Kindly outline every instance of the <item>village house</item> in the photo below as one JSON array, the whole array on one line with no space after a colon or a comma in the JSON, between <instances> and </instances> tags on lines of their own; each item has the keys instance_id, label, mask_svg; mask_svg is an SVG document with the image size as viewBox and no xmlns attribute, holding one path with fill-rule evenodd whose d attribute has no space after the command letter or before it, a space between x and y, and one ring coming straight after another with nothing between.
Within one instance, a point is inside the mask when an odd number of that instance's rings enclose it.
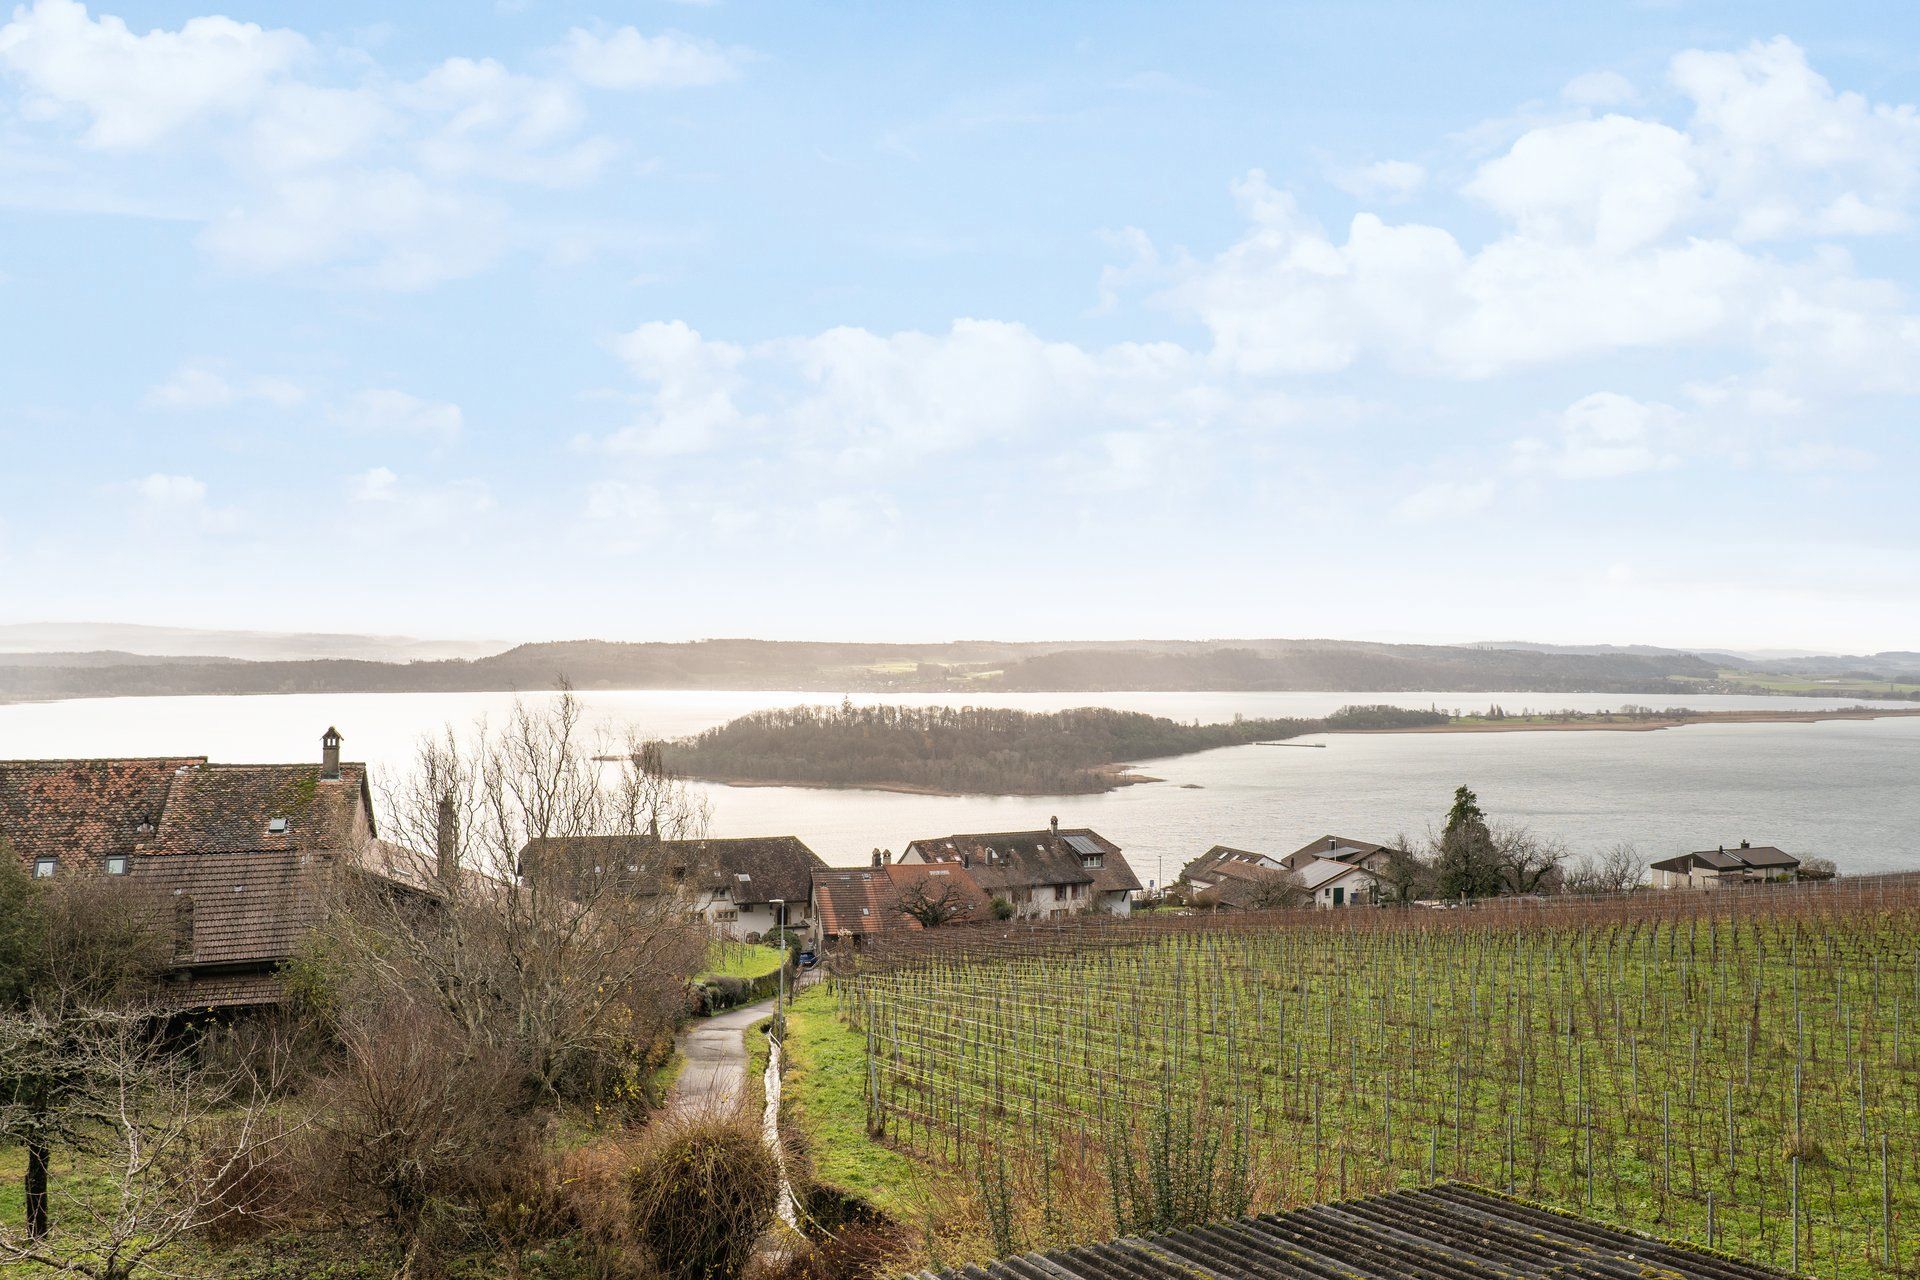
<instances>
[{"instance_id":1,"label":"village house","mask_svg":"<svg viewBox=\"0 0 1920 1280\"><path fill-rule=\"evenodd\" d=\"M1775 847L1767 846L1755 847L1743 839L1737 847L1693 852L1651 863L1652 882L1655 889L1712 889L1731 885L1791 880L1796 878L1800 864L1799 859Z\"/></svg>"},{"instance_id":2,"label":"village house","mask_svg":"<svg viewBox=\"0 0 1920 1280\"><path fill-rule=\"evenodd\" d=\"M1049 918L1094 911L1123 916L1131 913L1131 895L1142 888L1118 845L1088 828L1062 829L1055 817L1047 830L966 834L912 841L900 855L901 864L954 864L968 871L989 899L1005 901L1015 916L1024 919Z\"/></svg>"},{"instance_id":3,"label":"village house","mask_svg":"<svg viewBox=\"0 0 1920 1280\"><path fill-rule=\"evenodd\" d=\"M1286 855L1269 855L1217 844L1182 870L1181 878L1200 904L1220 909L1244 910L1279 905L1276 879L1286 877L1317 907L1332 908L1376 902L1379 897L1379 880L1375 866L1387 856L1387 846L1328 834Z\"/></svg>"},{"instance_id":4,"label":"village house","mask_svg":"<svg viewBox=\"0 0 1920 1280\"><path fill-rule=\"evenodd\" d=\"M1247 910L1267 905L1275 886L1289 874L1281 860L1273 856L1216 844L1182 869L1179 879L1186 887L1190 901L1216 909Z\"/></svg>"},{"instance_id":5,"label":"village house","mask_svg":"<svg viewBox=\"0 0 1920 1280\"><path fill-rule=\"evenodd\" d=\"M128 886L148 891L163 928L171 930L172 963L164 998L176 1008L224 1008L271 1003L282 997L280 971L325 908L323 876L340 864L356 866L377 841L366 767L340 761L341 734L327 730L318 763L261 765L211 764L206 757L0 761L0 846L8 847L37 878L95 875L127 878Z\"/></svg>"},{"instance_id":6,"label":"village house","mask_svg":"<svg viewBox=\"0 0 1920 1280\"><path fill-rule=\"evenodd\" d=\"M752 941L778 930L783 911L787 928L799 934L811 925L811 876L827 864L795 836L671 839L642 835L537 839L529 842L520 853L520 871L529 878L546 868L575 867L587 874L609 876L628 892L646 896L679 895L687 914L706 923L717 938Z\"/></svg>"},{"instance_id":7,"label":"village house","mask_svg":"<svg viewBox=\"0 0 1920 1280\"><path fill-rule=\"evenodd\" d=\"M917 894L920 901L949 903L952 914L940 923L953 926L987 920L990 897L966 867L951 863L917 864L895 862L877 856L873 865L861 868L816 870L812 877L814 940L824 947L861 946L880 936L922 930L925 926L904 908Z\"/></svg>"}]
</instances>

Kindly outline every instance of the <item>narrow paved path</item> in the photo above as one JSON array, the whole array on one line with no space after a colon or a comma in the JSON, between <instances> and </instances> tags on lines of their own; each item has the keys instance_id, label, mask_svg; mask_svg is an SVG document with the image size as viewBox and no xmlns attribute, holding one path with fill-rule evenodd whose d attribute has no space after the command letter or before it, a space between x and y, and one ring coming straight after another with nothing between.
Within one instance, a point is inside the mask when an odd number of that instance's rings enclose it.
<instances>
[{"instance_id":1,"label":"narrow paved path","mask_svg":"<svg viewBox=\"0 0 1920 1280\"><path fill-rule=\"evenodd\" d=\"M755 1023L772 1015L777 1001L771 999L693 1021L676 1038L676 1046L685 1063L671 1090L667 1106L672 1113L715 1114L728 1112L739 1106L746 1094L748 1057L744 1032Z\"/></svg>"}]
</instances>

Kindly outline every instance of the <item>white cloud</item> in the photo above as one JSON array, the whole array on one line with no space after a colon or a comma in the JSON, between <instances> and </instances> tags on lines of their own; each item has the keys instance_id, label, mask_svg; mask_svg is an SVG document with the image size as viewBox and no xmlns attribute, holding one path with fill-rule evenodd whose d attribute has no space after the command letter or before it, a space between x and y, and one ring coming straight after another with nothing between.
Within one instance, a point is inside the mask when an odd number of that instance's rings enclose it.
<instances>
[{"instance_id":1,"label":"white cloud","mask_svg":"<svg viewBox=\"0 0 1920 1280\"><path fill-rule=\"evenodd\" d=\"M745 352L731 343L708 341L682 321L647 323L619 338L613 347L635 377L650 386L639 420L608 438L603 445L612 452L660 456L698 452L720 445L750 423L735 401L736 372Z\"/></svg>"},{"instance_id":2,"label":"white cloud","mask_svg":"<svg viewBox=\"0 0 1920 1280\"><path fill-rule=\"evenodd\" d=\"M377 534L399 530L412 532L464 528L476 518L492 510L495 504L490 487L477 479L460 479L437 485L415 485L404 482L396 472L381 465L349 479L346 486L348 498L359 508L366 527Z\"/></svg>"},{"instance_id":3,"label":"white cloud","mask_svg":"<svg viewBox=\"0 0 1920 1280\"><path fill-rule=\"evenodd\" d=\"M1672 406L1656 402L1644 402L1618 393L1604 392L1588 395L1568 407L1560 416L1554 437L1524 439L1516 445L1516 465L1524 470L1539 469L1564 478L1579 479L1610 478L1680 465L1680 456L1672 449L1671 438L1682 425L1683 415Z\"/></svg>"},{"instance_id":4,"label":"white cloud","mask_svg":"<svg viewBox=\"0 0 1920 1280\"><path fill-rule=\"evenodd\" d=\"M430 437L446 442L458 436L463 426L463 414L459 406L449 403L428 401L396 389L369 389L359 393L334 410L332 416L337 423L351 429L372 433Z\"/></svg>"},{"instance_id":5,"label":"white cloud","mask_svg":"<svg viewBox=\"0 0 1920 1280\"><path fill-rule=\"evenodd\" d=\"M518 72L493 59L455 56L410 79L384 73L370 48L321 51L300 34L209 16L137 35L116 17L93 18L74 0L37 0L0 29L0 86L17 82L19 128L8 137L7 168L35 175L36 184L9 193L11 201L107 211L158 210L202 223L200 246L230 269L383 289L417 290L480 272L515 245L551 242L518 230L516 214L526 203L505 193L523 184L570 189L600 180L623 150L613 138L591 131L579 84L670 89L730 80L747 54L675 34L648 37L626 27L603 37L576 30L549 75ZM90 153L140 149L162 153L164 164L130 165Z\"/></svg>"},{"instance_id":6,"label":"white cloud","mask_svg":"<svg viewBox=\"0 0 1920 1280\"><path fill-rule=\"evenodd\" d=\"M348 489L350 500L363 503L393 501L398 495L398 475L385 466L373 468L351 480Z\"/></svg>"},{"instance_id":7,"label":"white cloud","mask_svg":"<svg viewBox=\"0 0 1920 1280\"><path fill-rule=\"evenodd\" d=\"M1420 165L1409 161L1384 160L1341 171L1334 175L1333 182L1342 190L1362 199L1376 199L1392 202L1408 199L1423 187L1427 177L1426 170Z\"/></svg>"},{"instance_id":8,"label":"white cloud","mask_svg":"<svg viewBox=\"0 0 1920 1280\"><path fill-rule=\"evenodd\" d=\"M208 501L209 489L204 482L190 475L156 472L116 487L131 497L133 504L131 513L143 527L161 533L222 532L235 528L238 522L236 513L211 506Z\"/></svg>"},{"instance_id":9,"label":"white cloud","mask_svg":"<svg viewBox=\"0 0 1920 1280\"><path fill-rule=\"evenodd\" d=\"M1674 57L1669 71L1673 84L1695 104L1689 127L1722 201L1737 217L1733 234L1744 240L1761 240L1796 234L1867 234L1903 228L1920 176L1920 113L1911 104L1874 104L1858 93L1837 91L1807 64L1803 51L1784 36L1734 52L1690 50Z\"/></svg>"},{"instance_id":10,"label":"white cloud","mask_svg":"<svg viewBox=\"0 0 1920 1280\"><path fill-rule=\"evenodd\" d=\"M151 407L187 411L225 408L247 401L258 401L283 409L292 407L307 398L305 389L287 380L263 377L231 379L207 365L189 364L181 367L166 381L149 389L143 400Z\"/></svg>"},{"instance_id":11,"label":"white cloud","mask_svg":"<svg viewBox=\"0 0 1920 1280\"><path fill-rule=\"evenodd\" d=\"M1396 504L1395 513L1402 520L1415 523L1446 520L1478 512L1490 506L1497 492L1495 480L1484 479L1475 481L1439 481L1424 486L1406 495Z\"/></svg>"},{"instance_id":12,"label":"white cloud","mask_svg":"<svg viewBox=\"0 0 1920 1280\"><path fill-rule=\"evenodd\" d=\"M739 76L742 53L671 31L650 37L627 25L603 36L578 27L570 30L561 51L570 73L583 83L597 88L623 90L684 88L706 86L733 80Z\"/></svg>"},{"instance_id":13,"label":"white cloud","mask_svg":"<svg viewBox=\"0 0 1920 1280\"><path fill-rule=\"evenodd\" d=\"M1699 178L1692 163L1690 139L1667 125L1611 114L1601 118L1531 129L1503 156L1483 164L1464 192L1507 216L1521 238L1560 243L1590 243L1602 253L1622 253L1656 240L1674 228L1687 214L1699 195Z\"/></svg>"},{"instance_id":14,"label":"white cloud","mask_svg":"<svg viewBox=\"0 0 1920 1280\"><path fill-rule=\"evenodd\" d=\"M1578 105L1601 108L1630 104L1637 96L1634 86L1624 75L1610 70L1600 70L1576 76L1561 89L1562 100Z\"/></svg>"},{"instance_id":15,"label":"white cloud","mask_svg":"<svg viewBox=\"0 0 1920 1280\"><path fill-rule=\"evenodd\" d=\"M82 140L92 147L120 149L148 146L205 117L243 111L309 51L306 38L288 30L270 30L218 16L191 18L176 31L156 30L138 36L118 17L90 18L84 5L70 0L40 0L16 9L12 20L0 30L0 64L16 75L28 90L24 106L30 118L53 119L72 111L89 120Z\"/></svg>"}]
</instances>

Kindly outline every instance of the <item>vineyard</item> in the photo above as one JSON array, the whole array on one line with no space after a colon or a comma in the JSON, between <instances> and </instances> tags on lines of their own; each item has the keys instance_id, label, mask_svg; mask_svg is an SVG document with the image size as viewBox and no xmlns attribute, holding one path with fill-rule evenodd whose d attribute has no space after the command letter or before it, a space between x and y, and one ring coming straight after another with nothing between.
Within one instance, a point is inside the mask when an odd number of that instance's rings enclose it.
<instances>
[{"instance_id":1,"label":"vineyard","mask_svg":"<svg viewBox=\"0 0 1920 1280\"><path fill-rule=\"evenodd\" d=\"M1686 896L1684 907L1517 912L1343 912L1246 919L1224 928L1109 928L939 947L931 941L835 983L840 1012L866 1038L868 1132L975 1181L1002 1249L1066 1244L1064 1223L1017 1210L1096 1190L1116 1234L1458 1178L1817 1277L1920 1274L1920 890L1899 884L1871 889Z\"/></svg>"}]
</instances>

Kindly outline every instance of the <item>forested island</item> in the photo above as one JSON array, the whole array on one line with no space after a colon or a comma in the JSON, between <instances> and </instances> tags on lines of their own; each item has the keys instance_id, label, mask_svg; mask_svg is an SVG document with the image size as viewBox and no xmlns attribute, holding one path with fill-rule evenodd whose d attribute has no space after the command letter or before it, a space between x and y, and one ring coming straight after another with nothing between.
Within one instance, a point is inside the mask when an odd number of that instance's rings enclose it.
<instances>
[{"instance_id":1,"label":"forested island","mask_svg":"<svg viewBox=\"0 0 1920 1280\"><path fill-rule=\"evenodd\" d=\"M840 704L755 712L662 748L666 765L684 776L733 784L851 787L947 794L1057 795L1095 793L1150 779L1128 771L1123 763L1331 731L1409 729L1446 724L1446 713L1385 706L1349 706L1323 718L1245 719L1207 725L1106 708L1082 708L1046 714L987 708L860 706Z\"/></svg>"}]
</instances>

